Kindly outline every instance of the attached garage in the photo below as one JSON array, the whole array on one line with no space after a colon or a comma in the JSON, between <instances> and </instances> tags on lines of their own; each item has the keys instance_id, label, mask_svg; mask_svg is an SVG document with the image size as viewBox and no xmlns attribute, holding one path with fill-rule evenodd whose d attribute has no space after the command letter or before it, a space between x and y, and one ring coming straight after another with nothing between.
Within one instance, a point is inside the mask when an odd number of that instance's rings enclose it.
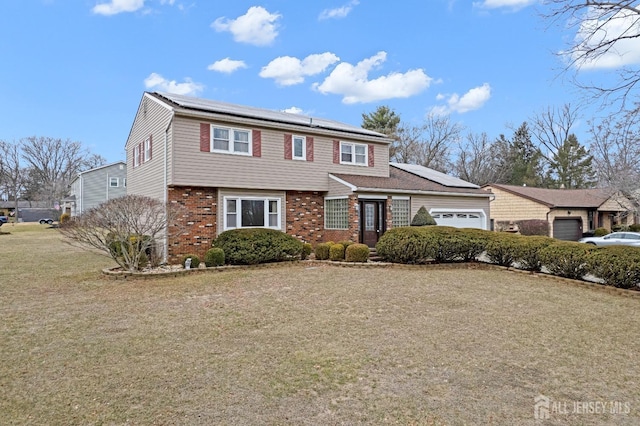
<instances>
[{"instance_id":1,"label":"attached garage","mask_svg":"<svg viewBox=\"0 0 640 426\"><path fill-rule=\"evenodd\" d=\"M432 210L430 213L438 225L443 226L449 226L459 228L474 228L485 229L485 225L486 221L484 212L480 211L467 212L459 211L446 211L440 212Z\"/></svg>"},{"instance_id":2,"label":"attached garage","mask_svg":"<svg viewBox=\"0 0 640 426\"><path fill-rule=\"evenodd\" d=\"M553 222L553 237L560 240L576 241L582 237L582 220L579 218L562 218L560 219L555 219Z\"/></svg>"}]
</instances>

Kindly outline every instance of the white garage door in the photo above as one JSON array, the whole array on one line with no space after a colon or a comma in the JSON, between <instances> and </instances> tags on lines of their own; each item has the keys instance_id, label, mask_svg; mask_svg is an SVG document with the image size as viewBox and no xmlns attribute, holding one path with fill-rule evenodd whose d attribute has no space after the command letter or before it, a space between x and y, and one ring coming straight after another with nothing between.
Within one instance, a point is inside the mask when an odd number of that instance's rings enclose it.
<instances>
[{"instance_id":1,"label":"white garage door","mask_svg":"<svg viewBox=\"0 0 640 426\"><path fill-rule=\"evenodd\" d=\"M481 214L473 212L435 212L431 214L437 224L443 226L450 226L460 228L476 228L483 229L484 222Z\"/></svg>"}]
</instances>

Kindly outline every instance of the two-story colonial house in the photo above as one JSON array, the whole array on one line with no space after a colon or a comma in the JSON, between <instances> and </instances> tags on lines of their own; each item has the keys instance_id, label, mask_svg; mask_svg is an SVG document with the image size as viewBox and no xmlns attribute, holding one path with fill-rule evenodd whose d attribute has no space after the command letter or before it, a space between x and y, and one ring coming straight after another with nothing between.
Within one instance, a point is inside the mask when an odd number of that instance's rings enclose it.
<instances>
[{"instance_id":1,"label":"two-story colonial house","mask_svg":"<svg viewBox=\"0 0 640 426\"><path fill-rule=\"evenodd\" d=\"M186 206L188 213L183 219L187 229L186 234L167 243L166 252L169 262L186 253L204 254L218 234L226 230L247 227L262 227L280 230L312 244L328 241L351 240L374 246L380 236L390 227L407 226L419 208L424 205L440 224L488 229L490 193L472 184L420 166L389 163L389 139L383 134L334 121L166 93L144 92L126 144L129 194L139 194Z\"/></svg>"},{"instance_id":2,"label":"two-story colonial house","mask_svg":"<svg viewBox=\"0 0 640 426\"><path fill-rule=\"evenodd\" d=\"M81 172L74 178L70 185L70 195L63 202L62 211L68 213L72 216L76 216L111 199L117 198L126 195L126 180L127 176L126 163L122 161L118 161Z\"/></svg>"}]
</instances>

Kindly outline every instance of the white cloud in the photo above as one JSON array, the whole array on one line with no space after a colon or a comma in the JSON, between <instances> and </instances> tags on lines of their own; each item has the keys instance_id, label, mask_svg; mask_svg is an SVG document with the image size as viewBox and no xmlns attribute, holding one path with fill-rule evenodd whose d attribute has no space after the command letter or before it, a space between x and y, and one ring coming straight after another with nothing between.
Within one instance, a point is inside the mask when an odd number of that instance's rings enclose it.
<instances>
[{"instance_id":1,"label":"white cloud","mask_svg":"<svg viewBox=\"0 0 640 426\"><path fill-rule=\"evenodd\" d=\"M230 74L242 68L248 68L244 61L238 60L232 60L227 57L227 58L217 61L209 65L206 69L210 70Z\"/></svg>"},{"instance_id":2,"label":"white cloud","mask_svg":"<svg viewBox=\"0 0 640 426\"><path fill-rule=\"evenodd\" d=\"M278 34L277 27L278 29L277 20L282 16L276 13L270 13L262 7L258 6L254 6L249 8L246 14L234 19L229 19L222 17L215 20L211 25L216 31L221 32L228 31L232 33L235 41L260 46L270 45L274 41Z\"/></svg>"},{"instance_id":3,"label":"white cloud","mask_svg":"<svg viewBox=\"0 0 640 426\"><path fill-rule=\"evenodd\" d=\"M602 20L594 19L586 19L582 22L574 40L575 44L581 46L580 51L590 50L602 43L621 37L640 34L640 23L637 13L623 10ZM616 41L608 51L598 56L594 56L587 61L578 61L576 66L581 69L613 69L623 67L627 65L640 63L640 38L629 38ZM575 60L579 59L576 54L571 59ZM590 34L594 34L591 38L587 38Z\"/></svg>"},{"instance_id":4,"label":"white cloud","mask_svg":"<svg viewBox=\"0 0 640 426\"><path fill-rule=\"evenodd\" d=\"M162 91L180 95L197 95L205 88L202 84L193 82L192 79L186 78L184 83L178 83L174 80L168 80L156 73L151 73L144 81L145 87L148 89L156 89Z\"/></svg>"},{"instance_id":5,"label":"white cloud","mask_svg":"<svg viewBox=\"0 0 640 426\"><path fill-rule=\"evenodd\" d=\"M300 108L294 106L283 110L282 111L284 112L293 114L297 114L299 115L304 113L304 111Z\"/></svg>"},{"instance_id":6,"label":"white cloud","mask_svg":"<svg viewBox=\"0 0 640 426\"><path fill-rule=\"evenodd\" d=\"M470 90L462 96L455 94L448 96L447 105L437 106L431 109L431 113L441 115L445 115L456 112L461 114L481 108L491 97L491 88L488 83L484 83L482 86L476 87ZM446 98L446 95L439 94L437 97L438 100L442 100Z\"/></svg>"},{"instance_id":7,"label":"white cloud","mask_svg":"<svg viewBox=\"0 0 640 426\"><path fill-rule=\"evenodd\" d=\"M394 72L371 80L367 79L370 71L385 62L387 53L382 51L371 57L363 60L354 66L345 62L339 64L321 84L314 84L314 88L324 94L328 93L342 95L342 102L346 104L374 102L387 99L400 98L406 98L417 94L429 87L433 80L420 69L410 70L405 73Z\"/></svg>"},{"instance_id":8,"label":"white cloud","mask_svg":"<svg viewBox=\"0 0 640 426\"><path fill-rule=\"evenodd\" d=\"M353 8L359 4L359 0L352 0L343 6L338 8L330 9L326 9L321 12L319 16L319 20L332 19L332 18L339 19L344 18L350 13Z\"/></svg>"},{"instance_id":9,"label":"white cloud","mask_svg":"<svg viewBox=\"0 0 640 426\"><path fill-rule=\"evenodd\" d=\"M485 0L481 2L474 2L473 4L474 6L486 9L492 9L505 8L509 9L518 10L530 5L534 4L538 2L538 0Z\"/></svg>"},{"instance_id":10,"label":"white cloud","mask_svg":"<svg viewBox=\"0 0 640 426\"><path fill-rule=\"evenodd\" d=\"M320 54L312 54L301 60L297 58L288 56L278 57L262 68L261 72L259 73L260 77L267 78L273 78L280 86L288 86L303 83L305 77L315 75L325 71L331 65L341 60L335 54L328 52Z\"/></svg>"},{"instance_id":11,"label":"white cloud","mask_svg":"<svg viewBox=\"0 0 640 426\"><path fill-rule=\"evenodd\" d=\"M113 15L124 12L134 12L144 7L144 0L112 0L107 3L100 3L93 7L92 11L96 14L104 15L108 16Z\"/></svg>"}]
</instances>

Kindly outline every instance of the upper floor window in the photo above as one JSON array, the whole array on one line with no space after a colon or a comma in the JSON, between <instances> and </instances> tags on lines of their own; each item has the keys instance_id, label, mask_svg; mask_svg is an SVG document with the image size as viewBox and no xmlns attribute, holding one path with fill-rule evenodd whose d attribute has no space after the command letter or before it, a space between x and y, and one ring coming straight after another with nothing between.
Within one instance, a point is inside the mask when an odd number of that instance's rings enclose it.
<instances>
[{"instance_id":1,"label":"upper floor window","mask_svg":"<svg viewBox=\"0 0 640 426\"><path fill-rule=\"evenodd\" d=\"M133 149L133 166L136 167L140 165L140 145L136 145Z\"/></svg>"},{"instance_id":2,"label":"upper floor window","mask_svg":"<svg viewBox=\"0 0 640 426\"><path fill-rule=\"evenodd\" d=\"M340 164L349 164L367 166L368 164L368 146L365 144L358 144L354 143L340 142Z\"/></svg>"},{"instance_id":3,"label":"upper floor window","mask_svg":"<svg viewBox=\"0 0 640 426\"><path fill-rule=\"evenodd\" d=\"M211 151L216 152L222 152L245 155L251 155L252 151L251 141L252 141L250 130L219 127L212 126L211 139Z\"/></svg>"},{"instance_id":4,"label":"upper floor window","mask_svg":"<svg viewBox=\"0 0 640 426\"><path fill-rule=\"evenodd\" d=\"M110 187L118 187L119 185L119 181L118 177L110 177L109 184Z\"/></svg>"},{"instance_id":5,"label":"upper floor window","mask_svg":"<svg viewBox=\"0 0 640 426\"><path fill-rule=\"evenodd\" d=\"M150 160L151 158L151 137L148 137L144 142L144 155L143 162L146 162Z\"/></svg>"},{"instance_id":6,"label":"upper floor window","mask_svg":"<svg viewBox=\"0 0 640 426\"><path fill-rule=\"evenodd\" d=\"M293 136L293 140L292 157L293 159L302 160L306 160L306 138L302 136Z\"/></svg>"}]
</instances>

